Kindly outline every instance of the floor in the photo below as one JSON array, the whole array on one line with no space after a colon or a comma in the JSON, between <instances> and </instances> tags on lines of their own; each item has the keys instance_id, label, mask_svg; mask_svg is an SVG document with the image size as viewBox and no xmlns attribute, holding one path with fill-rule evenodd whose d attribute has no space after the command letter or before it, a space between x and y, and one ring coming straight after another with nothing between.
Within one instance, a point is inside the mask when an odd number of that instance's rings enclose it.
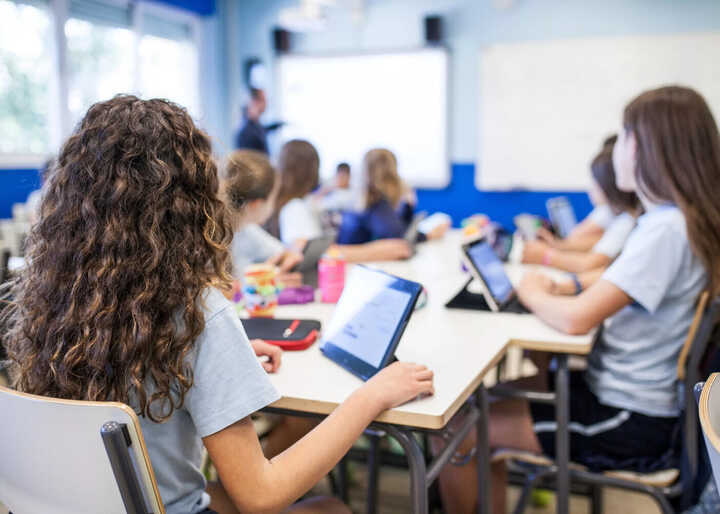
<instances>
[{"instance_id":1,"label":"floor","mask_svg":"<svg viewBox=\"0 0 720 514\"><path fill-rule=\"evenodd\" d=\"M380 502L378 514L413 514L409 503L409 477L407 471L393 468L383 468L380 484ZM604 500L605 512L615 514L657 514L659 510L654 502L646 496L613 489L606 489ZM364 465L354 463L350 473L352 482L350 494L350 505L353 512L359 513L365 512L365 480L366 476ZM589 513L589 504L583 497L573 497L571 501L570 510L572 514L582 514ZM554 499L552 494L545 495L548 504L543 507L532 507L526 510L526 514L548 514L554 512ZM508 491L508 513L520 493L517 488L510 487ZM329 495L329 485L325 479L313 490L313 494L322 495ZM0 514L8 514L7 509L0 502ZM2 374L0 374L0 385L4 382Z\"/></svg>"},{"instance_id":2,"label":"floor","mask_svg":"<svg viewBox=\"0 0 720 514\"><path fill-rule=\"evenodd\" d=\"M378 514L412 514L412 510L409 504L409 479L407 471L390 468L383 468L380 486L380 502ZM604 512L611 514L656 514L660 512L654 501L643 495L612 489L607 489L604 498ZM350 496L350 505L353 512L358 513L365 513L365 474L363 466L357 465L352 473L353 484ZM570 512L574 514L585 514L590 512L589 502L581 497L571 497ZM549 514L555 512L554 497L549 493L546 497L549 501L546 507L532 507L525 510L526 514ZM508 489L508 513L512 512L512 508L520 492L518 488L512 487ZM327 481L323 481L312 491L317 494L329 494L329 489Z\"/></svg>"}]
</instances>

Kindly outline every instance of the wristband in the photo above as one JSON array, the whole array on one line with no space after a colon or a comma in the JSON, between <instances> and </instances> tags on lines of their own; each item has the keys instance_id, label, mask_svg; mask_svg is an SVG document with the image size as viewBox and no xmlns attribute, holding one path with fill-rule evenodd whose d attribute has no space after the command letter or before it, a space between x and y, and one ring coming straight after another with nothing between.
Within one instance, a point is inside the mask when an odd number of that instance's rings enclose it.
<instances>
[{"instance_id":1,"label":"wristband","mask_svg":"<svg viewBox=\"0 0 720 514\"><path fill-rule=\"evenodd\" d=\"M553 250L549 249L544 252L542 259L542 264L545 266L549 266L551 265L552 251Z\"/></svg>"},{"instance_id":2,"label":"wristband","mask_svg":"<svg viewBox=\"0 0 720 514\"><path fill-rule=\"evenodd\" d=\"M577 275L578 274L572 273L570 276L575 286L575 295L577 295L581 293L583 288L581 283Z\"/></svg>"}]
</instances>

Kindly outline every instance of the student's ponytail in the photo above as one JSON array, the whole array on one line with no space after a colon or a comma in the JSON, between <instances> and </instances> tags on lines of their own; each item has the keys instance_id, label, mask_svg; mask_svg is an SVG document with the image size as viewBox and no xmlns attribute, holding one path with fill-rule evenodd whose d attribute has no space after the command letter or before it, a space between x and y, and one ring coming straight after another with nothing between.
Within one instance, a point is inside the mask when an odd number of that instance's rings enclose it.
<instances>
[{"instance_id":1,"label":"student's ponytail","mask_svg":"<svg viewBox=\"0 0 720 514\"><path fill-rule=\"evenodd\" d=\"M682 211L686 219L688 236L691 246L706 268L709 278L709 286L714 295L720 293L720 267L717 261L720 257L720 202L717 197L720 186L720 136L717 125L703 97L692 89L676 86L669 86L645 92L632 101L626 108L624 114L625 129L633 132L637 142L637 158L636 179L638 190L650 200L659 203L675 203Z\"/></svg>"}]
</instances>

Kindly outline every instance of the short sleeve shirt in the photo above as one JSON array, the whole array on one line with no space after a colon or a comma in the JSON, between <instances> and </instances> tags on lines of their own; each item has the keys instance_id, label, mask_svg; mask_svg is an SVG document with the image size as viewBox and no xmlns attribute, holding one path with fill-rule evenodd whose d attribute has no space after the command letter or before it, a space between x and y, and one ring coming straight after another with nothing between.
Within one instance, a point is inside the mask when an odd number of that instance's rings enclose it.
<instances>
[{"instance_id":1,"label":"short sleeve shirt","mask_svg":"<svg viewBox=\"0 0 720 514\"><path fill-rule=\"evenodd\" d=\"M233 275L237 278L241 277L244 270L248 265L265 261L276 255L280 254L285 248L281 241L277 239L256 224L248 224L243 227L234 234L231 246L231 250L233 266Z\"/></svg>"},{"instance_id":2,"label":"short sleeve shirt","mask_svg":"<svg viewBox=\"0 0 720 514\"><path fill-rule=\"evenodd\" d=\"M604 229L608 227L615 217L611 207L607 204L603 204L595 207L588 216L588 219L592 221Z\"/></svg>"},{"instance_id":3,"label":"short sleeve shirt","mask_svg":"<svg viewBox=\"0 0 720 514\"><path fill-rule=\"evenodd\" d=\"M630 236L621 254L603 275L603 279L613 283L635 301L604 321L602 335L593 348L588 360L587 382L601 403L651 416L677 416L680 412L677 394L677 360L693 318L697 298L707 284L706 273L701 263L691 250L687 236L684 216L679 209L667 205L654 208L639 218L637 227Z\"/></svg>"},{"instance_id":4,"label":"short sleeve shirt","mask_svg":"<svg viewBox=\"0 0 720 514\"><path fill-rule=\"evenodd\" d=\"M287 203L281 210L279 214L279 225L280 237L283 242L288 245L292 244L299 239L304 239L309 240L323 236L322 229L319 217L313 209L309 200L296 198Z\"/></svg>"},{"instance_id":5,"label":"short sleeve shirt","mask_svg":"<svg viewBox=\"0 0 720 514\"><path fill-rule=\"evenodd\" d=\"M592 250L593 253L597 253L605 255L611 259L615 259L621 252L629 236L636 224L636 219L628 213L622 213L613 219L601 238L595 245Z\"/></svg>"},{"instance_id":6,"label":"short sleeve shirt","mask_svg":"<svg viewBox=\"0 0 720 514\"><path fill-rule=\"evenodd\" d=\"M256 357L234 308L216 289L208 289L204 295L205 328L195 343L190 359L193 368L194 382L186 395L183 406L164 423L156 423L141 416L141 427L167 514L195 514L208 507L210 499L205 492L206 482L201 470L203 451L202 438L218 432L277 400L279 396Z\"/></svg>"}]
</instances>

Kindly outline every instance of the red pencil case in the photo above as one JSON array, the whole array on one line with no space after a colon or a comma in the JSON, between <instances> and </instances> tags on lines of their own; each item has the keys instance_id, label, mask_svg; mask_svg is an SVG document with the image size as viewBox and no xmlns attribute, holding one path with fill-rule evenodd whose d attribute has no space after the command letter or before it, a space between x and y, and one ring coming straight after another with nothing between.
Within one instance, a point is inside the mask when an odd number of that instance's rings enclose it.
<instances>
[{"instance_id":1,"label":"red pencil case","mask_svg":"<svg viewBox=\"0 0 720 514\"><path fill-rule=\"evenodd\" d=\"M321 323L316 320L305 320L261 318L242 319L243 326L249 339L260 339L280 347L284 350L291 351L303 350L315 343L321 328Z\"/></svg>"}]
</instances>

